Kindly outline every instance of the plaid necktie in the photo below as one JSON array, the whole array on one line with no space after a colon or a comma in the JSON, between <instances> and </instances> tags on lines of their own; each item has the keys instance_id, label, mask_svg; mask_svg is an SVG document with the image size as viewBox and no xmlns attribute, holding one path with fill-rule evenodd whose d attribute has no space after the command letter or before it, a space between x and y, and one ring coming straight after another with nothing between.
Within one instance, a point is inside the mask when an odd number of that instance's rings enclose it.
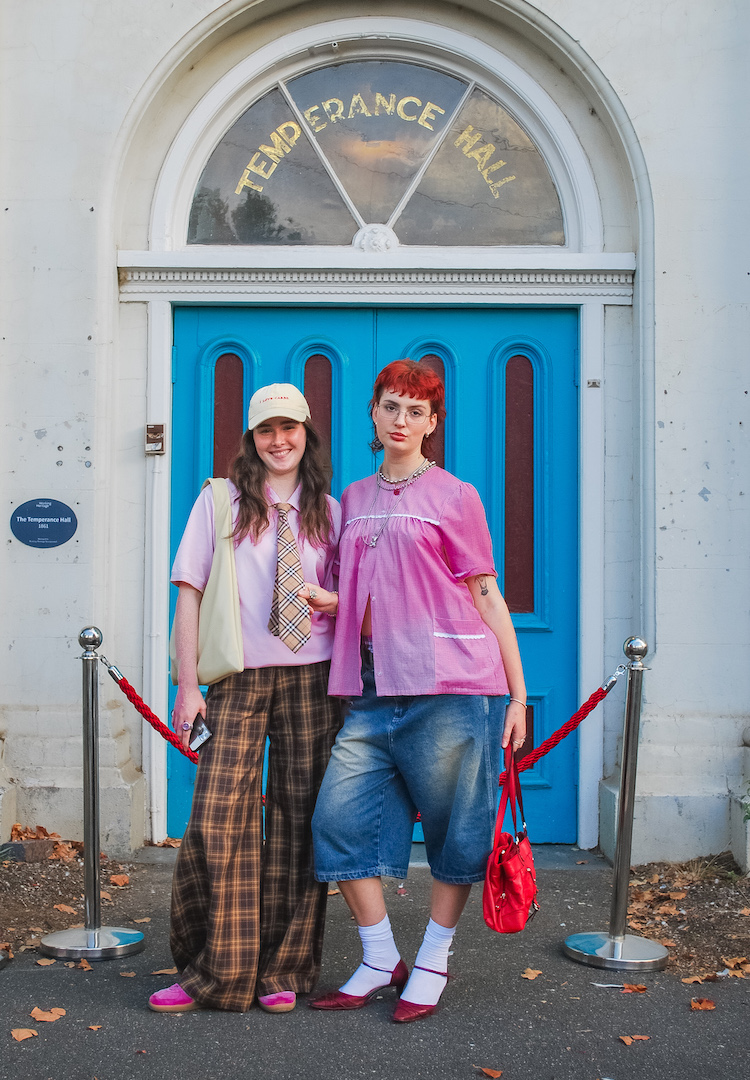
<instances>
[{"instance_id":1,"label":"plaid necktie","mask_svg":"<svg viewBox=\"0 0 750 1080\"><path fill-rule=\"evenodd\" d=\"M288 512L291 508L291 503L274 504L278 512L277 567L270 618L268 628L273 635L278 637L295 653L310 639L311 619L307 602L296 595L304 583L298 549L288 521Z\"/></svg>"}]
</instances>

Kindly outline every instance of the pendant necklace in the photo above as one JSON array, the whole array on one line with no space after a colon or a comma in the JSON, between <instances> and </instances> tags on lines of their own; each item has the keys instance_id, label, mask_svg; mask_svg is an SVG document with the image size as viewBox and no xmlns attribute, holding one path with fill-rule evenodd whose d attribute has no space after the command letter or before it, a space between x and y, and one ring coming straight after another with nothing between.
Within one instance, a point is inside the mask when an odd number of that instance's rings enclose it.
<instances>
[{"instance_id":1,"label":"pendant necklace","mask_svg":"<svg viewBox=\"0 0 750 1080\"><path fill-rule=\"evenodd\" d=\"M382 487L381 480L385 483L403 485L394 489L392 493L396 496L396 500L389 507L382 524L376 533L372 535L370 539L366 541L367 546L374 548L387 527L391 518L395 513L408 487L434 465L433 461L425 459L414 472L407 477L397 480L390 480L384 476L380 468L376 474L376 492L367 514L367 519L371 517L381 489L386 490Z\"/></svg>"}]
</instances>

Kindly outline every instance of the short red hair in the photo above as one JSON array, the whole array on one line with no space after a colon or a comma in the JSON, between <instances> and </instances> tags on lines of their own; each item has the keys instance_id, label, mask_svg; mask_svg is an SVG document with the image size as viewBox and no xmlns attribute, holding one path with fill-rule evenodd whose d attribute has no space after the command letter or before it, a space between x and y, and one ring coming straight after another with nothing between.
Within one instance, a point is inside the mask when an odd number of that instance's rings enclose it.
<instances>
[{"instance_id":1,"label":"short red hair","mask_svg":"<svg viewBox=\"0 0 750 1080\"><path fill-rule=\"evenodd\" d=\"M430 401L431 414L436 414L440 422L445 416L445 390L443 382L437 374L425 364L407 359L400 359L392 362L382 369L376 379L370 404L370 413L379 402L383 394L390 391L412 398Z\"/></svg>"}]
</instances>

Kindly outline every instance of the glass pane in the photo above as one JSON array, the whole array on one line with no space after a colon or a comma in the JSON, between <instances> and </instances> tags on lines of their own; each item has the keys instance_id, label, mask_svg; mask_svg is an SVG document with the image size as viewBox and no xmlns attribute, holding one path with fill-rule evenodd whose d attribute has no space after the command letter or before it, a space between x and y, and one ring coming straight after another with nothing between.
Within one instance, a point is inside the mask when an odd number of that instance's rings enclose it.
<instances>
[{"instance_id":1,"label":"glass pane","mask_svg":"<svg viewBox=\"0 0 750 1080\"><path fill-rule=\"evenodd\" d=\"M276 88L248 109L229 131L210 157L197 187L190 218L188 244L350 244L358 227L280 91Z\"/></svg>"},{"instance_id":2,"label":"glass pane","mask_svg":"<svg viewBox=\"0 0 750 1080\"><path fill-rule=\"evenodd\" d=\"M394 228L403 244L478 245L560 245L564 243L562 214L558 195L544 160L525 132L507 112L480 90L474 90Z\"/></svg>"},{"instance_id":3,"label":"glass pane","mask_svg":"<svg viewBox=\"0 0 750 1080\"><path fill-rule=\"evenodd\" d=\"M310 408L312 424L320 437L327 454L330 458L331 452L332 420L332 366L329 358L322 354L315 354L307 360L304 370L304 394Z\"/></svg>"},{"instance_id":4,"label":"glass pane","mask_svg":"<svg viewBox=\"0 0 750 1080\"><path fill-rule=\"evenodd\" d=\"M506 370L505 463L505 552L504 595L510 611L517 613L534 611L535 594L534 583L534 392L532 364L526 356L516 355L509 359Z\"/></svg>"},{"instance_id":5,"label":"glass pane","mask_svg":"<svg viewBox=\"0 0 750 1080\"><path fill-rule=\"evenodd\" d=\"M230 464L239 451L244 427L243 384L243 367L241 359L235 354L229 353L220 356L216 361L214 375L214 437L213 476L227 478Z\"/></svg>"},{"instance_id":6,"label":"glass pane","mask_svg":"<svg viewBox=\"0 0 750 1080\"><path fill-rule=\"evenodd\" d=\"M445 428L446 418L438 423L433 433L423 444L423 453L426 458L433 461L441 468L445 468ZM443 359L433 354L428 354L420 357L420 362L433 371L445 384L445 373Z\"/></svg>"},{"instance_id":7,"label":"glass pane","mask_svg":"<svg viewBox=\"0 0 750 1080\"><path fill-rule=\"evenodd\" d=\"M366 223L386 223L416 173L441 136L467 85L456 78L415 64L374 60L343 63L312 71L290 82L288 88L297 106L304 115L339 179Z\"/></svg>"}]
</instances>

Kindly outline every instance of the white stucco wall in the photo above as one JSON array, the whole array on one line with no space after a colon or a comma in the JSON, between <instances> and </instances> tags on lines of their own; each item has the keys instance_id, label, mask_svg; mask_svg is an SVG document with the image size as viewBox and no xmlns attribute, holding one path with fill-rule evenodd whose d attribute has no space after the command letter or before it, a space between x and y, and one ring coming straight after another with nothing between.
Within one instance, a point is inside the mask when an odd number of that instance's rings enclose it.
<instances>
[{"instance_id":1,"label":"white stucco wall","mask_svg":"<svg viewBox=\"0 0 750 1080\"><path fill-rule=\"evenodd\" d=\"M604 341L605 487L605 672L620 662L623 638L634 632L649 636L648 605L655 610L656 652L648 661L633 859L685 857L729 846L729 792L743 790L742 731L748 724L747 410L745 236L748 220L746 118L747 7L739 0L602 4L599 0L494 3L478 0L466 6L421 5L418 14L487 39L532 74L562 109L585 149L599 189L608 251L638 250L637 206L618 133L587 79L561 52L554 37L577 43L624 106L645 158L655 214L655 380L644 388L637 329L642 310L607 308ZM258 3L134 0L125 8L83 0L6 0L1 9L3 186L2 497L8 521L14 503L48 495L73 505L80 523L74 542L44 553L16 543L7 528L2 573L6 633L0 666L0 840L14 819L80 836L80 629L93 621L103 629L105 652L139 688L143 650L146 462L143 452L147 370L146 306L117 303L116 249L148 249L148 222L161 163L188 113L226 71L263 44L301 25L362 12L360 5ZM146 828L140 721L105 676L102 694L103 830L114 851L140 845ZM605 706L604 775L615 777L623 695L618 689ZM613 783L601 788L605 822L613 818ZM644 498L649 500L655 528L643 538ZM383 3L377 14L404 15L402 6ZM653 391L655 429L642 410ZM656 583L644 601L643 583Z\"/></svg>"}]
</instances>

